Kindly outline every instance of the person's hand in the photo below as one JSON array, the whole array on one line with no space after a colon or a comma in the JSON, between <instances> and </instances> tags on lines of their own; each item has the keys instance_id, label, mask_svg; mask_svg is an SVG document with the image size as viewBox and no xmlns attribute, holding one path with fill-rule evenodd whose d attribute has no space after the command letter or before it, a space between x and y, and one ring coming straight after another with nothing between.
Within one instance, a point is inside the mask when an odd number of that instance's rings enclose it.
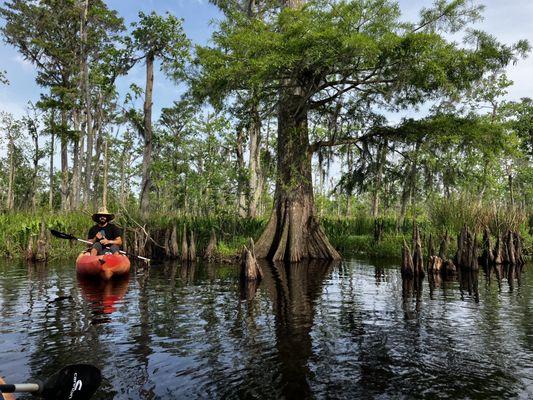
<instances>
[{"instance_id":1,"label":"person's hand","mask_svg":"<svg viewBox=\"0 0 533 400\"><path fill-rule=\"evenodd\" d=\"M110 243L111 241L107 239L104 239L100 240L100 242L102 245L106 245Z\"/></svg>"},{"instance_id":2,"label":"person's hand","mask_svg":"<svg viewBox=\"0 0 533 400\"><path fill-rule=\"evenodd\" d=\"M98 232L95 237L97 237L95 238L99 240L103 239L103 234L102 236L101 232Z\"/></svg>"}]
</instances>

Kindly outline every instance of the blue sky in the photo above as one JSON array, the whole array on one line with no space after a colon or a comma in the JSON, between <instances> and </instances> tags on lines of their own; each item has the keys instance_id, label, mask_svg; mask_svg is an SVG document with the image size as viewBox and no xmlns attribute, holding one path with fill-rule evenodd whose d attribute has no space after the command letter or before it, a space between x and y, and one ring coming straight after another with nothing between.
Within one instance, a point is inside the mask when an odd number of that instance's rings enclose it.
<instances>
[{"instance_id":1,"label":"blue sky","mask_svg":"<svg viewBox=\"0 0 533 400\"><path fill-rule=\"evenodd\" d=\"M128 24L135 20L139 11L150 12L154 10L159 13L169 12L184 19L184 29L193 42L205 44L208 40L213 29L212 21L220 17L218 10L206 0L107 0L108 6L118 11ZM521 39L527 39L533 44L533 0L487 0L482 3L486 6L483 20L478 27L494 35L502 42L511 43ZM38 100L41 89L35 83L35 69L16 52L14 48L2 43L0 47L0 70L6 70L10 85L0 87L0 110L12 112L17 116L23 115L25 106L29 100ZM522 60L516 65L508 68L508 77L516 83L509 91L508 99L516 99L527 96L533 96L533 58L531 55L528 59ZM154 115L156 119L160 109L169 105L175 100L179 98L180 88L174 83L166 80L159 71L156 71L154 94ZM421 7L431 6L432 0L399 0L405 19L415 19ZM142 64L134 69L125 77L120 78L118 85L122 92L133 82L144 88L144 70Z\"/></svg>"}]
</instances>

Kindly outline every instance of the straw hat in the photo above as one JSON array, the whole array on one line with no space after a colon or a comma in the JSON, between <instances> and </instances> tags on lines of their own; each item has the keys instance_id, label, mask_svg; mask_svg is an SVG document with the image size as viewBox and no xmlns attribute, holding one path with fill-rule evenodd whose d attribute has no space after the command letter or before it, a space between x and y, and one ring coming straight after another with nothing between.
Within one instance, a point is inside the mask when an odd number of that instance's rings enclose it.
<instances>
[{"instance_id":1,"label":"straw hat","mask_svg":"<svg viewBox=\"0 0 533 400\"><path fill-rule=\"evenodd\" d=\"M98 222L99 222L99 217L103 215L104 216L108 217L108 221L110 221L114 219L115 217L115 215L108 212L106 208L104 207L102 207L98 209L98 212L93 214L92 217L93 221Z\"/></svg>"}]
</instances>

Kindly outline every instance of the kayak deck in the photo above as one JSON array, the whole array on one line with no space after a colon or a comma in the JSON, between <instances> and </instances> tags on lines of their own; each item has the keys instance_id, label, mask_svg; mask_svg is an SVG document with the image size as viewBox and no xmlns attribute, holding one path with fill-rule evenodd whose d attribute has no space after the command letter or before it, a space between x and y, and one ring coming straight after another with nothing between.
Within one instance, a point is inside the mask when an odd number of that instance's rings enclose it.
<instances>
[{"instance_id":1,"label":"kayak deck","mask_svg":"<svg viewBox=\"0 0 533 400\"><path fill-rule=\"evenodd\" d=\"M87 277L91 277L100 278L104 280L108 280L115 276L122 276L129 273L131 265L129 258L127 256L118 253L93 256L88 253L81 253L76 260L76 270L78 274Z\"/></svg>"}]
</instances>

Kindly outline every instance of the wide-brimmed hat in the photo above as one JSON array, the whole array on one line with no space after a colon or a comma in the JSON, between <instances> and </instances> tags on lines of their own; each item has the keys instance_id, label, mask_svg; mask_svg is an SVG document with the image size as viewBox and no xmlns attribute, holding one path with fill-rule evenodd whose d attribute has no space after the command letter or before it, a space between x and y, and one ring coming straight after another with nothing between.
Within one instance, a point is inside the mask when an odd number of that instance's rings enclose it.
<instances>
[{"instance_id":1,"label":"wide-brimmed hat","mask_svg":"<svg viewBox=\"0 0 533 400\"><path fill-rule=\"evenodd\" d=\"M114 219L115 217L115 215L108 212L106 208L104 207L102 207L98 209L98 212L93 214L92 217L93 221L98 222L99 222L99 217L101 216L105 216L109 218L106 220L110 221Z\"/></svg>"}]
</instances>

